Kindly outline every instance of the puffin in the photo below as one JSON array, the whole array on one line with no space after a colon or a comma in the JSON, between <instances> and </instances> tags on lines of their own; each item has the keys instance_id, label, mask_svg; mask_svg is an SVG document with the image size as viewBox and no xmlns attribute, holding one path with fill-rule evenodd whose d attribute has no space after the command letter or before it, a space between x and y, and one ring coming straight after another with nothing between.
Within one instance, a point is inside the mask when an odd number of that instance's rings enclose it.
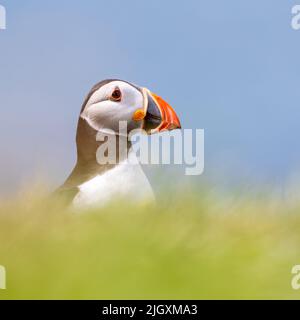
<instances>
[{"instance_id":1,"label":"puffin","mask_svg":"<svg viewBox=\"0 0 300 320\"><path fill-rule=\"evenodd\" d=\"M83 102L79 116L76 135L77 159L75 167L62 185L56 190L55 195L67 199L67 203L76 208L101 207L116 199L121 199L127 202L140 203L155 202L155 197L150 183L137 159L135 152L132 147L131 132L140 132L149 135L181 128L180 120L173 108L163 99L146 88L138 86L127 81L116 79L106 79L93 86ZM114 151L114 162L104 159L108 151L98 153L105 144ZM127 124L120 130L120 123Z\"/></svg>"}]
</instances>

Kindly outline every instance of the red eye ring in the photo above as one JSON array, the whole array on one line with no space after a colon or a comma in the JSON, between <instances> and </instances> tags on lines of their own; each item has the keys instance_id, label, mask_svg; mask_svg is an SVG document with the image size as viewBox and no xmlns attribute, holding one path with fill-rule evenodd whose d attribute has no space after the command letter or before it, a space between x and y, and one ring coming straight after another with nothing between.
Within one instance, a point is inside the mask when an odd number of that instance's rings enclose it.
<instances>
[{"instance_id":1,"label":"red eye ring","mask_svg":"<svg viewBox=\"0 0 300 320\"><path fill-rule=\"evenodd\" d=\"M117 86L112 93L110 97L111 100L113 101L117 101L117 102L121 101L122 95L121 91Z\"/></svg>"}]
</instances>

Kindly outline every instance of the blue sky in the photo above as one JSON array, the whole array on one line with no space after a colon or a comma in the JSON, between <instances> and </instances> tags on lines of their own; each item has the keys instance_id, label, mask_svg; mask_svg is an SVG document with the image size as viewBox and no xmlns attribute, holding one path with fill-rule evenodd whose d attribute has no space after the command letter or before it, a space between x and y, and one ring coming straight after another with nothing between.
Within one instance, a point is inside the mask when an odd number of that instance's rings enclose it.
<instances>
[{"instance_id":1,"label":"blue sky","mask_svg":"<svg viewBox=\"0 0 300 320\"><path fill-rule=\"evenodd\" d=\"M177 111L185 128L205 128L205 175L193 178L200 182L204 178L267 181L275 185L285 185L290 178L299 172L300 152L298 131L300 115L300 32L291 28L291 9L298 1L255 0L246 2L238 0L137 1L92 1L76 1L0 0L7 10L7 30L0 32L0 142L1 148L0 171L1 178L0 191L5 192L7 188L15 188L42 173L54 183L60 183L70 170L75 160L75 149L74 138L78 113L84 97L94 83L106 78L117 77L145 86L164 97Z\"/></svg>"}]
</instances>

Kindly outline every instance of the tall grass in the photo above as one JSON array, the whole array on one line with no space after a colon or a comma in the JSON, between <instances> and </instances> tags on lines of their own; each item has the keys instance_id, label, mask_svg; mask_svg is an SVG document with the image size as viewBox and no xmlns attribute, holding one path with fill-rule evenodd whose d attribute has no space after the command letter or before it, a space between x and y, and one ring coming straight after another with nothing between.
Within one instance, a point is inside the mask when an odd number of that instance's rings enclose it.
<instances>
[{"instance_id":1,"label":"tall grass","mask_svg":"<svg viewBox=\"0 0 300 320\"><path fill-rule=\"evenodd\" d=\"M3 202L0 206L0 265L6 266L7 278L7 290L0 290L0 299L160 299L259 298L300 298L300 291L292 290L291 283L292 276L291 269L296 264L300 264L300 209L296 206L288 206L266 196L255 198L231 197L230 201L226 198L194 191L185 196L178 194L163 200L156 206L137 207L123 203L115 203L106 208L78 213L64 208L60 202L30 195L25 196L15 201Z\"/></svg>"}]
</instances>

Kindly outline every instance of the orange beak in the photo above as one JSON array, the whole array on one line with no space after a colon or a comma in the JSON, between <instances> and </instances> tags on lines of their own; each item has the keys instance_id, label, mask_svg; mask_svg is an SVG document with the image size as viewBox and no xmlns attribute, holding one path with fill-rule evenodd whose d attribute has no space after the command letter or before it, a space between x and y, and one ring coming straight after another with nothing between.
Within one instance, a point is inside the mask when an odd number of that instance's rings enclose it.
<instances>
[{"instance_id":1,"label":"orange beak","mask_svg":"<svg viewBox=\"0 0 300 320\"><path fill-rule=\"evenodd\" d=\"M143 125L143 129L149 134L155 133L157 132L168 131L182 128L178 117L173 108L165 101L157 95L151 92L147 89L143 88L144 100L144 106Z\"/></svg>"},{"instance_id":2,"label":"orange beak","mask_svg":"<svg viewBox=\"0 0 300 320\"><path fill-rule=\"evenodd\" d=\"M176 129L181 129L181 125L178 117L175 111L174 110L167 102L157 95L153 93L151 93L152 96L156 102L161 112L161 114L162 120L160 125L157 129L158 132L164 131L168 130L168 131Z\"/></svg>"}]
</instances>

